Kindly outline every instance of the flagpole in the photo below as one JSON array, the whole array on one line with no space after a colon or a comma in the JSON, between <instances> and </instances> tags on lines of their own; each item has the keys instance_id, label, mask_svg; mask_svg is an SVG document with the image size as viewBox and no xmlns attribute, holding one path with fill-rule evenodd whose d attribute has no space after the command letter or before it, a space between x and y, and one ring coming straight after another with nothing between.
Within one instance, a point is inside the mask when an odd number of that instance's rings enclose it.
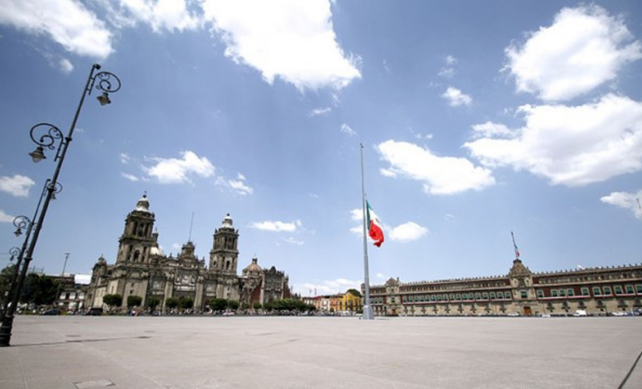
<instances>
[{"instance_id":1,"label":"flagpole","mask_svg":"<svg viewBox=\"0 0 642 389\"><path fill-rule=\"evenodd\" d=\"M374 316L370 302L369 275L368 258L367 243L366 214L367 210L364 177L363 148L363 144L360 144L361 166L361 176L362 198L363 226L363 241L364 263L364 278L365 292L362 319L367 320L373 320Z\"/></svg>"}]
</instances>

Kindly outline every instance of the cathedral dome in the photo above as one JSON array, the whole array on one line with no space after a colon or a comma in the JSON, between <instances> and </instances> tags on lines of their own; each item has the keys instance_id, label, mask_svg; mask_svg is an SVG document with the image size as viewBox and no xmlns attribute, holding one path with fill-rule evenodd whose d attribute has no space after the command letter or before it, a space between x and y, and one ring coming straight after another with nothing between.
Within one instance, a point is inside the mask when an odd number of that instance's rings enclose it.
<instances>
[{"instance_id":1,"label":"cathedral dome","mask_svg":"<svg viewBox=\"0 0 642 389\"><path fill-rule=\"evenodd\" d=\"M228 213L222 222L222 228L233 228L233 221L229 213Z\"/></svg>"},{"instance_id":2,"label":"cathedral dome","mask_svg":"<svg viewBox=\"0 0 642 389\"><path fill-rule=\"evenodd\" d=\"M154 246L150 248L150 255L155 256L164 256L164 254L162 250L158 246Z\"/></svg>"},{"instance_id":3,"label":"cathedral dome","mask_svg":"<svg viewBox=\"0 0 642 389\"><path fill-rule=\"evenodd\" d=\"M149 202L147 199L146 193L145 192L142 198L138 200L135 211L136 210L137 211L149 212Z\"/></svg>"},{"instance_id":4,"label":"cathedral dome","mask_svg":"<svg viewBox=\"0 0 642 389\"><path fill-rule=\"evenodd\" d=\"M262 272L262 268L257 264L258 260L256 257L252 259L252 263L245 268L243 270L243 274L254 273L260 273Z\"/></svg>"}]
</instances>

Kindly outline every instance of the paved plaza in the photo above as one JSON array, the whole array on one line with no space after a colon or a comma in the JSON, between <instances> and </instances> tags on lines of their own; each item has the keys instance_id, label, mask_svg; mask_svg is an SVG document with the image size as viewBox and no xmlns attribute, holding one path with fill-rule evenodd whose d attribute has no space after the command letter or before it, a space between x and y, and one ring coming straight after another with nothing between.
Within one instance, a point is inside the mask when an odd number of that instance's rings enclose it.
<instances>
[{"instance_id":1,"label":"paved plaza","mask_svg":"<svg viewBox=\"0 0 642 389\"><path fill-rule=\"evenodd\" d=\"M496 388L642 388L642 360L636 364L642 351L642 317L575 318L378 318L370 322L351 317L101 317L69 316L52 317L18 316L15 321L11 348L0 348L0 389L113 388Z\"/></svg>"}]
</instances>

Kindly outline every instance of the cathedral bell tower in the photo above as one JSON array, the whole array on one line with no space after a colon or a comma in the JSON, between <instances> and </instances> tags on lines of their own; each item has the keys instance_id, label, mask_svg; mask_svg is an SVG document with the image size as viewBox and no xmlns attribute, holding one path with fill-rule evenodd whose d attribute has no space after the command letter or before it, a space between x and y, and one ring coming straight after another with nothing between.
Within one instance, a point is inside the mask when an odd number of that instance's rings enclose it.
<instances>
[{"instance_id":1,"label":"cathedral bell tower","mask_svg":"<svg viewBox=\"0 0 642 389\"><path fill-rule=\"evenodd\" d=\"M155 215L149 211L149 202L145 193L142 198L138 201L135 209L129 213L125 221L125 226L123 234L119 239L119 248L116 263L148 263L151 249L156 246L157 233L154 237L154 228Z\"/></svg>"},{"instance_id":2,"label":"cathedral bell tower","mask_svg":"<svg viewBox=\"0 0 642 389\"><path fill-rule=\"evenodd\" d=\"M220 228L215 230L213 242L213 247L210 253L209 269L212 270L230 274L236 274L238 263L238 230L233 229L233 221L228 213Z\"/></svg>"}]
</instances>

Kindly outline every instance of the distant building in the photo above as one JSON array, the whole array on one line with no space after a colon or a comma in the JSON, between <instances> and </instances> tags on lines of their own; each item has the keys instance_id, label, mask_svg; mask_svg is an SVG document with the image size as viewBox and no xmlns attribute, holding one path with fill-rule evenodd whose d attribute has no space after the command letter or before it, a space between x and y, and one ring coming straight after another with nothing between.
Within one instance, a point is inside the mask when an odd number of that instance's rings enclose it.
<instances>
[{"instance_id":1,"label":"distant building","mask_svg":"<svg viewBox=\"0 0 642 389\"><path fill-rule=\"evenodd\" d=\"M191 298L194 302L194 309L204 311L209 301L214 298L220 298L239 301L250 305L255 302L266 303L270 301L290 297L289 282L287 275L273 267L265 271L258 265L258 261L255 257L249 266L244 269L241 276L237 275L239 253L238 248L239 232L233 228L233 221L229 214L225 217L220 228L214 231L213 244L209 257L209 268L205 264L205 259L198 259L195 254L195 245L189 241L183 245L180 254L174 258L171 254L167 257L161 250L158 243L158 232L154 229L155 215L149 211L149 202L145 194L138 202L135 209L127 215L123 233L120 238L117 256L115 264L109 265L104 257L100 257L93 268L91 280L87 292L87 307L103 307L103 296L107 294L120 294L123 298L123 307L126 307L128 296L138 296L142 298L142 305L146 306L152 295L161 301L160 308L164 307L168 298Z\"/></svg>"},{"instance_id":2,"label":"distant building","mask_svg":"<svg viewBox=\"0 0 642 389\"><path fill-rule=\"evenodd\" d=\"M371 305L375 315L406 315L413 316L436 315L522 315L526 316L546 314L555 315L570 315L578 310L585 311L590 315L607 315L616 312L627 312L642 308L642 264L613 267L603 267L540 273L532 273L519 259L515 259L509 273L504 276L468 278L463 279L402 283L398 279L391 278L383 285L370 286Z\"/></svg>"},{"instance_id":3,"label":"distant building","mask_svg":"<svg viewBox=\"0 0 642 389\"><path fill-rule=\"evenodd\" d=\"M67 311L73 312L82 309L85 305L85 301L87 286L75 282L75 275L71 274L72 275L49 275L49 277L58 283L59 287L54 305L58 308Z\"/></svg>"}]
</instances>

